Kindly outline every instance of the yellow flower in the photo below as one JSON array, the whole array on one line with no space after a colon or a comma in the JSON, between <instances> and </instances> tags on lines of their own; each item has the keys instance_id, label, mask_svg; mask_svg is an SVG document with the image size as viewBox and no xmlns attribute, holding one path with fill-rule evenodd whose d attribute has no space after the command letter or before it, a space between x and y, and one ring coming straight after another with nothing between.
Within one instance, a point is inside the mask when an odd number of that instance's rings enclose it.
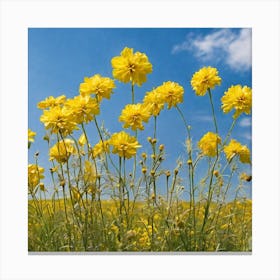
<instances>
[{"instance_id":1,"label":"yellow flower","mask_svg":"<svg viewBox=\"0 0 280 280\"><path fill-rule=\"evenodd\" d=\"M40 183L40 179L43 179L44 177L44 168L41 167L35 164L29 164L28 167L28 187L32 190Z\"/></svg>"},{"instance_id":2,"label":"yellow flower","mask_svg":"<svg viewBox=\"0 0 280 280\"><path fill-rule=\"evenodd\" d=\"M120 157L124 157L128 159L135 155L136 155L137 149L141 147L136 138L123 131L116 133L112 135L109 141L110 145L114 146L112 152L119 155Z\"/></svg>"},{"instance_id":3,"label":"yellow flower","mask_svg":"<svg viewBox=\"0 0 280 280\"><path fill-rule=\"evenodd\" d=\"M106 140L102 142L102 140L100 140L92 149L92 155L94 158L100 156L104 153L108 153L110 151L109 147L109 143L108 140Z\"/></svg>"},{"instance_id":4,"label":"yellow flower","mask_svg":"<svg viewBox=\"0 0 280 280\"><path fill-rule=\"evenodd\" d=\"M87 95L94 94L97 96L99 102L103 99L102 98L110 99L111 95L112 92L115 87L114 81L111 79L107 77L102 77L101 75L97 74L89 78L87 77L84 78L84 82L80 84L80 94L83 96Z\"/></svg>"},{"instance_id":5,"label":"yellow flower","mask_svg":"<svg viewBox=\"0 0 280 280\"><path fill-rule=\"evenodd\" d=\"M123 127L125 128L129 128L130 127L134 131L138 129L143 130L144 128L142 121L143 123L143 121L147 123L151 115L149 106L144 104L139 103L137 104L130 104L126 105L124 109L123 109L119 118L119 121L124 123Z\"/></svg>"},{"instance_id":6,"label":"yellow flower","mask_svg":"<svg viewBox=\"0 0 280 280\"><path fill-rule=\"evenodd\" d=\"M69 112L66 111L64 107L62 108L59 106L55 106L57 107L53 107L48 110L44 110L43 113L44 114L40 117L40 121L45 124L44 125L46 129L50 129L52 134L53 133L61 133L65 136L71 134L73 130L77 128L76 124Z\"/></svg>"},{"instance_id":7,"label":"yellow flower","mask_svg":"<svg viewBox=\"0 0 280 280\"><path fill-rule=\"evenodd\" d=\"M70 139L64 139L55 144L52 148L51 147L49 152L50 158L50 160L55 160L60 163L65 163L69 158L72 154L76 154L76 150L74 146L74 141Z\"/></svg>"},{"instance_id":8,"label":"yellow flower","mask_svg":"<svg viewBox=\"0 0 280 280\"><path fill-rule=\"evenodd\" d=\"M150 111L153 116L158 116L160 112L164 107L164 100L162 96L157 90L158 89L154 89L153 91L147 92L143 100L143 104L148 105L149 105Z\"/></svg>"},{"instance_id":9,"label":"yellow flower","mask_svg":"<svg viewBox=\"0 0 280 280\"><path fill-rule=\"evenodd\" d=\"M243 145L234 139L232 139L227 146L224 147L224 151L226 155L227 160L230 161L234 156L238 156L241 163L251 163L250 156L250 151L247 147L246 145Z\"/></svg>"},{"instance_id":10,"label":"yellow flower","mask_svg":"<svg viewBox=\"0 0 280 280\"><path fill-rule=\"evenodd\" d=\"M242 113L249 114L251 113L252 101L252 89L246 86L242 87L241 85L237 85L235 86L231 86L221 99L222 103L222 109L224 113L227 113L234 109L235 109L235 113L234 113L233 117L236 118Z\"/></svg>"},{"instance_id":11,"label":"yellow flower","mask_svg":"<svg viewBox=\"0 0 280 280\"><path fill-rule=\"evenodd\" d=\"M221 83L221 79L218 75L218 70L215 68L208 66L209 67L204 67L194 74L191 81L191 85L196 94L196 95L203 96L205 95L208 89L213 89L216 85L220 85Z\"/></svg>"},{"instance_id":12,"label":"yellow flower","mask_svg":"<svg viewBox=\"0 0 280 280\"><path fill-rule=\"evenodd\" d=\"M117 79L122 82L126 83L131 82L140 86L147 80L146 75L152 72L152 64L150 63L146 54L138 52L134 53L132 48L125 47L122 51L120 56L115 56L117 57L112 58L111 62L113 70L113 77Z\"/></svg>"},{"instance_id":13,"label":"yellow flower","mask_svg":"<svg viewBox=\"0 0 280 280\"><path fill-rule=\"evenodd\" d=\"M28 142L34 142L34 137L36 136L36 132L34 132L30 129L28 129Z\"/></svg>"},{"instance_id":14,"label":"yellow flower","mask_svg":"<svg viewBox=\"0 0 280 280\"><path fill-rule=\"evenodd\" d=\"M166 82L165 82L160 86L156 88L156 90L159 94L164 102L165 104L166 102L169 110L171 107L175 107L178 103L182 103L183 101L184 88L182 86L175 82L168 81Z\"/></svg>"},{"instance_id":15,"label":"yellow flower","mask_svg":"<svg viewBox=\"0 0 280 280\"><path fill-rule=\"evenodd\" d=\"M95 184L97 176L97 173L96 168L94 164L87 160L85 160L84 167L84 179L85 183L91 185Z\"/></svg>"},{"instance_id":16,"label":"yellow flower","mask_svg":"<svg viewBox=\"0 0 280 280\"><path fill-rule=\"evenodd\" d=\"M87 123L92 120L93 120L94 116L99 114L100 110L99 108L99 104L95 98L92 98L88 95L84 96L80 95L76 96L72 99L68 99L65 104L66 109L68 113L75 122L79 124L83 123Z\"/></svg>"},{"instance_id":17,"label":"yellow flower","mask_svg":"<svg viewBox=\"0 0 280 280\"><path fill-rule=\"evenodd\" d=\"M216 134L212 132L208 132L202 137L198 143L198 146L204 155L211 157L215 157L217 154L218 144L221 144L221 138Z\"/></svg>"},{"instance_id":18,"label":"yellow flower","mask_svg":"<svg viewBox=\"0 0 280 280\"><path fill-rule=\"evenodd\" d=\"M84 133L82 133L78 140L78 142L80 146L84 146L86 143L86 137Z\"/></svg>"},{"instance_id":19,"label":"yellow flower","mask_svg":"<svg viewBox=\"0 0 280 280\"><path fill-rule=\"evenodd\" d=\"M52 96L47 97L46 99L38 103L37 106L40 109L46 109L51 108L53 107L63 105L66 100L66 96L64 95L63 95L56 97L56 98Z\"/></svg>"}]
</instances>

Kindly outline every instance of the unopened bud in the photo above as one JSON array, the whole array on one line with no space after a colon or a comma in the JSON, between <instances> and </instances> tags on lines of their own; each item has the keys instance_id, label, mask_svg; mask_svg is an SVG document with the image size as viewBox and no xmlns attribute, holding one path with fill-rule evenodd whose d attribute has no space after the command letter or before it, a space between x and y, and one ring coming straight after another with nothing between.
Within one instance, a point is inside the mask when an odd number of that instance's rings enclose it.
<instances>
[{"instance_id":1,"label":"unopened bud","mask_svg":"<svg viewBox=\"0 0 280 280\"><path fill-rule=\"evenodd\" d=\"M177 167L174 171L174 174L177 175L179 171L178 171Z\"/></svg>"},{"instance_id":2,"label":"unopened bud","mask_svg":"<svg viewBox=\"0 0 280 280\"><path fill-rule=\"evenodd\" d=\"M147 168L145 167L142 168L142 173L145 174L146 174L147 170Z\"/></svg>"},{"instance_id":3,"label":"unopened bud","mask_svg":"<svg viewBox=\"0 0 280 280\"><path fill-rule=\"evenodd\" d=\"M61 180L60 182L60 186L64 187L65 185L65 180Z\"/></svg>"},{"instance_id":4,"label":"unopened bud","mask_svg":"<svg viewBox=\"0 0 280 280\"><path fill-rule=\"evenodd\" d=\"M157 139L155 138L154 137L151 141L152 144L156 144L157 143Z\"/></svg>"},{"instance_id":5,"label":"unopened bud","mask_svg":"<svg viewBox=\"0 0 280 280\"><path fill-rule=\"evenodd\" d=\"M189 159L187 162L188 165L192 165L192 160Z\"/></svg>"},{"instance_id":6,"label":"unopened bud","mask_svg":"<svg viewBox=\"0 0 280 280\"><path fill-rule=\"evenodd\" d=\"M171 174L169 170L165 172L165 175L168 177L170 177Z\"/></svg>"},{"instance_id":7,"label":"unopened bud","mask_svg":"<svg viewBox=\"0 0 280 280\"><path fill-rule=\"evenodd\" d=\"M162 143L159 147L159 150L162 151L163 151L165 147L164 146Z\"/></svg>"},{"instance_id":8,"label":"unopened bud","mask_svg":"<svg viewBox=\"0 0 280 280\"><path fill-rule=\"evenodd\" d=\"M152 175L150 176L154 176L155 174L155 170L151 170L150 174Z\"/></svg>"}]
</instances>

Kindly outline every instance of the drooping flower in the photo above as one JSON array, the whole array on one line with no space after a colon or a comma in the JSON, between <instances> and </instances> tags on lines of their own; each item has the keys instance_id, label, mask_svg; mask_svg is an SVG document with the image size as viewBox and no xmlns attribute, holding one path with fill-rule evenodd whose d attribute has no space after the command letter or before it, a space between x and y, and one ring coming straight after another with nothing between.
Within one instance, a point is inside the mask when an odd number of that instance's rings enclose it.
<instances>
[{"instance_id":1,"label":"drooping flower","mask_svg":"<svg viewBox=\"0 0 280 280\"><path fill-rule=\"evenodd\" d=\"M99 102L104 98L109 99L110 99L112 93L115 86L114 81L108 77L102 77L101 75L97 74L89 78L87 77L84 78L84 82L80 84L80 94L83 96L87 95L94 94L96 95Z\"/></svg>"},{"instance_id":2,"label":"drooping flower","mask_svg":"<svg viewBox=\"0 0 280 280\"><path fill-rule=\"evenodd\" d=\"M109 145L109 141L107 140L103 140L105 141L100 140L92 149L92 156L95 158L102 155L104 153L108 153L110 150Z\"/></svg>"},{"instance_id":3,"label":"drooping flower","mask_svg":"<svg viewBox=\"0 0 280 280\"><path fill-rule=\"evenodd\" d=\"M221 99L222 103L222 109L224 113L228 113L235 108L235 112L233 116L234 118L238 118L241 113L249 114L251 113L252 101L252 92L251 88L246 86L242 87L241 85L234 85L236 86L231 86Z\"/></svg>"},{"instance_id":4,"label":"drooping flower","mask_svg":"<svg viewBox=\"0 0 280 280\"><path fill-rule=\"evenodd\" d=\"M65 104L65 106L66 110L71 117L75 122L79 124L83 123L87 123L93 120L94 116L99 114L100 112L99 104L96 99L88 95L84 96L80 95L76 96L72 99L68 99Z\"/></svg>"},{"instance_id":5,"label":"drooping flower","mask_svg":"<svg viewBox=\"0 0 280 280\"><path fill-rule=\"evenodd\" d=\"M217 155L218 145L221 144L221 139L217 134L212 132L208 132L202 137L198 143L198 146L204 155L211 157L215 157Z\"/></svg>"},{"instance_id":6,"label":"drooping flower","mask_svg":"<svg viewBox=\"0 0 280 280\"><path fill-rule=\"evenodd\" d=\"M157 89L154 89L153 91L147 92L143 100L143 104L148 105L150 110L150 113L154 116L158 116L160 112L164 107L164 99L163 97Z\"/></svg>"},{"instance_id":7,"label":"drooping flower","mask_svg":"<svg viewBox=\"0 0 280 280\"><path fill-rule=\"evenodd\" d=\"M175 107L178 104L183 102L183 100L184 88L176 82L168 81L166 82L165 82L160 86L156 88L156 90L161 97L165 104L166 103L167 104L167 108L170 109L171 107Z\"/></svg>"},{"instance_id":8,"label":"drooping flower","mask_svg":"<svg viewBox=\"0 0 280 280\"><path fill-rule=\"evenodd\" d=\"M191 85L196 94L196 95L203 96L205 95L208 89L213 89L216 85L220 85L221 83L221 79L218 75L218 70L215 68L208 66L209 67L204 67L195 73L194 73L191 81Z\"/></svg>"},{"instance_id":9,"label":"drooping flower","mask_svg":"<svg viewBox=\"0 0 280 280\"><path fill-rule=\"evenodd\" d=\"M38 108L43 110L58 106L63 105L66 100L66 96L64 95L63 95L56 97L56 98L52 96L47 97L46 99L38 103L37 106Z\"/></svg>"},{"instance_id":10,"label":"drooping flower","mask_svg":"<svg viewBox=\"0 0 280 280\"><path fill-rule=\"evenodd\" d=\"M238 156L240 162L249 164L251 163L250 156L250 151L246 145L243 145L234 139L232 139L227 146L224 147L224 150L227 160L230 161L232 160L234 156Z\"/></svg>"},{"instance_id":11,"label":"drooping flower","mask_svg":"<svg viewBox=\"0 0 280 280\"><path fill-rule=\"evenodd\" d=\"M113 77L122 82L126 83L131 82L140 86L144 83L147 79L146 75L152 72L152 64L150 63L146 54L138 52L133 53L133 48L125 47L122 51L120 55L112 58L111 62L113 70Z\"/></svg>"},{"instance_id":12,"label":"drooping flower","mask_svg":"<svg viewBox=\"0 0 280 280\"><path fill-rule=\"evenodd\" d=\"M143 122L147 123L151 115L150 112L149 106L144 104L139 103L137 104L130 104L126 105L124 109L123 109L119 118L119 121L124 123L123 127L126 128L130 128L134 131L138 129L142 130L144 129Z\"/></svg>"},{"instance_id":13,"label":"drooping flower","mask_svg":"<svg viewBox=\"0 0 280 280\"><path fill-rule=\"evenodd\" d=\"M44 168L41 167L35 164L29 164L28 167L28 186L30 190L33 190L40 182L40 180L44 178Z\"/></svg>"},{"instance_id":14,"label":"drooping flower","mask_svg":"<svg viewBox=\"0 0 280 280\"><path fill-rule=\"evenodd\" d=\"M67 111L65 107L55 106L57 107L53 107L48 110L44 110L42 116L41 114L40 121L45 124L44 125L47 130L50 129L52 134L53 133L60 133L64 136L70 135L73 131L73 130L77 129L76 123L71 115L71 112Z\"/></svg>"},{"instance_id":15,"label":"drooping flower","mask_svg":"<svg viewBox=\"0 0 280 280\"><path fill-rule=\"evenodd\" d=\"M141 147L136 138L123 131L116 133L113 134L109 140L110 146L111 144L113 148L112 153L117 154L121 157L127 158L128 159L132 157L137 154L137 149Z\"/></svg>"},{"instance_id":16,"label":"drooping flower","mask_svg":"<svg viewBox=\"0 0 280 280\"><path fill-rule=\"evenodd\" d=\"M28 143L33 142L34 142L34 137L36 136L36 132L34 132L30 129L28 129Z\"/></svg>"},{"instance_id":17,"label":"drooping flower","mask_svg":"<svg viewBox=\"0 0 280 280\"><path fill-rule=\"evenodd\" d=\"M50 160L55 160L59 163L66 163L70 156L77 153L76 149L74 145L74 141L70 139L65 139L58 142L52 147L50 148L49 152Z\"/></svg>"}]
</instances>

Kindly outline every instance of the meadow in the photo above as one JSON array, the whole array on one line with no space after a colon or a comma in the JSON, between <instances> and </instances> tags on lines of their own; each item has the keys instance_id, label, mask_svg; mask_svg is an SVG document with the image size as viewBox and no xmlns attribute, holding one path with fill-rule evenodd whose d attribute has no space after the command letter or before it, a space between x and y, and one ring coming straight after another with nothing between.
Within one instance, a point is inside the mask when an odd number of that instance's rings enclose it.
<instances>
[{"instance_id":1,"label":"meadow","mask_svg":"<svg viewBox=\"0 0 280 280\"><path fill-rule=\"evenodd\" d=\"M43 155L36 153L28 167L28 250L34 252L107 252L177 252L199 252L228 251L248 252L252 250L252 202L244 190L244 186L252 180L251 174L244 173L244 166L252 164L250 149L230 136L240 116L244 114L250 115L252 104L252 89L245 85L235 84L227 89L221 99L221 108L224 114L232 114L232 122L223 139L220 135L212 96L222 80L217 69L210 66L199 69L194 73L190 83L195 95L209 99L209 111L212 117L213 129L204 134L196 144L193 140L192 131L196 129L189 124L180 107L184 97L184 87L174 81L166 81L146 93L141 103L135 103L135 87L140 88L154 69L146 54L126 47L119 54L111 59L113 79L96 74L85 78L80 84L78 95L70 99L64 95L47 97L36 105L43 111L40 120L46 131L43 141L48 145L49 155ZM162 110L176 110L181 121L175 124L185 130L186 138L181 141L185 143L185 153L174 163L175 169L168 170L164 166L168 153L164 144L157 139L157 121ZM98 121L97 116L102 119L102 101L110 98L118 82L126 84L131 94L117 121L122 123L123 131L111 132ZM86 127L89 123L93 124L100 141L91 144ZM139 136L149 121L153 128L145 142L139 143ZM38 156L49 157L50 166L43 167L38 164ZM28 129L28 148L35 140L36 132ZM47 169L53 185L47 188L44 183ZM197 171L201 166L205 169L203 175ZM141 147L145 147L145 152L139 152Z\"/></svg>"}]
</instances>

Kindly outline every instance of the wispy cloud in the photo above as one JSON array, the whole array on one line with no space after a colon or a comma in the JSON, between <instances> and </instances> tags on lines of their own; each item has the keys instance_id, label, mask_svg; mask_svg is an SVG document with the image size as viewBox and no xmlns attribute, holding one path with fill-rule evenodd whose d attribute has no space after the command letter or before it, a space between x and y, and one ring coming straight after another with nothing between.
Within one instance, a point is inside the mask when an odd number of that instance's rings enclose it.
<instances>
[{"instance_id":1,"label":"wispy cloud","mask_svg":"<svg viewBox=\"0 0 280 280\"><path fill-rule=\"evenodd\" d=\"M209 122L213 121L213 119L211 115L196 114L193 118L195 119L193 120L205 122Z\"/></svg>"},{"instance_id":2,"label":"wispy cloud","mask_svg":"<svg viewBox=\"0 0 280 280\"><path fill-rule=\"evenodd\" d=\"M238 124L240 127L247 127L251 126L252 122L251 124L251 118L250 118L245 117L241 119Z\"/></svg>"},{"instance_id":3,"label":"wispy cloud","mask_svg":"<svg viewBox=\"0 0 280 280\"><path fill-rule=\"evenodd\" d=\"M242 133L243 138L244 138L251 141L252 139L252 134L248 132L243 134Z\"/></svg>"},{"instance_id":4,"label":"wispy cloud","mask_svg":"<svg viewBox=\"0 0 280 280\"><path fill-rule=\"evenodd\" d=\"M201 60L206 62L209 61L213 61L218 62L222 60L231 68L238 71L245 71L250 69L252 64L252 54L251 45L252 41L251 34L251 29L246 28L239 31L240 32L235 32L231 29L221 29L217 31L214 31L204 36L191 33L186 37L185 41L174 46L173 45L172 54L184 51L193 52L196 57Z\"/></svg>"}]
</instances>

